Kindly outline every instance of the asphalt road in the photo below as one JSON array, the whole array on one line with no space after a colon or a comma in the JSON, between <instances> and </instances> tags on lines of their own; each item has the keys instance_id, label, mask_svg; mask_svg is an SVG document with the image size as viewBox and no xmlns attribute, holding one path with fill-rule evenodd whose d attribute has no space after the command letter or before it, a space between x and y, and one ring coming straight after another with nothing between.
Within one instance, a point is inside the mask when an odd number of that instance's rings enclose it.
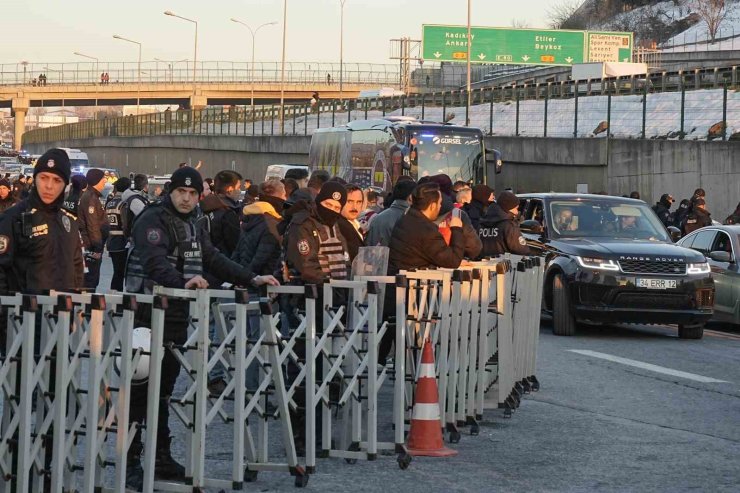
<instances>
[{"instance_id":1,"label":"asphalt road","mask_svg":"<svg viewBox=\"0 0 740 493\"><path fill-rule=\"evenodd\" d=\"M574 491L713 491L740 492L740 335L710 331L699 341L679 340L675 328L659 326L583 327L575 337L555 337L548 322L542 322L537 375L542 385L541 391L526 396L512 419L504 419L500 410L486 411L479 436L463 435L461 443L454 445L460 455L449 459L415 458L407 471L399 470L394 456L380 456L377 461L350 465L339 459L321 459L308 484L307 491L375 492L384 490L409 492ZM229 477L231 437L228 426L214 425L207 444L207 472L214 477ZM292 478L283 473L260 473L257 482L245 485L246 491L294 491ZM182 427L178 426L174 455L183 458ZM390 437L390 425L381 426L381 438Z\"/></svg>"}]
</instances>

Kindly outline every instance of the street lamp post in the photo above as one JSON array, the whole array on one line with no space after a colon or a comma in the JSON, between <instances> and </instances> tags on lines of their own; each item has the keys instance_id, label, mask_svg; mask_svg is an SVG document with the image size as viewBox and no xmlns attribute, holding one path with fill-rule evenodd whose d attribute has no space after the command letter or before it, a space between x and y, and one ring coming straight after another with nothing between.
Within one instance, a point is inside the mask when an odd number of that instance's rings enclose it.
<instances>
[{"instance_id":1,"label":"street lamp post","mask_svg":"<svg viewBox=\"0 0 740 493\"><path fill-rule=\"evenodd\" d=\"M471 97L471 47L472 43L471 26L471 6L472 0L468 0L467 3L467 82L466 87L467 91L466 114L466 126L470 126Z\"/></svg>"},{"instance_id":2,"label":"street lamp post","mask_svg":"<svg viewBox=\"0 0 740 493\"><path fill-rule=\"evenodd\" d=\"M252 37L251 71L251 92L250 103L252 118L254 118L255 110L254 104L255 82L255 48L256 34L261 28L277 24L277 22L271 22L263 24L253 30L249 25L235 18L231 18L230 20L243 26L248 29Z\"/></svg>"},{"instance_id":3,"label":"street lamp post","mask_svg":"<svg viewBox=\"0 0 740 493\"><path fill-rule=\"evenodd\" d=\"M62 123L66 125L66 106L65 102L66 98L66 88L64 84L64 74L63 70L61 71L53 69L47 66L41 68L46 72L55 72L60 74L60 79L62 90Z\"/></svg>"},{"instance_id":4,"label":"street lamp post","mask_svg":"<svg viewBox=\"0 0 740 493\"><path fill-rule=\"evenodd\" d=\"M174 70L173 66L175 63L186 62L187 62L188 59L177 60L173 61L169 61L165 60L155 57L153 61L159 62L166 63L168 67L169 73L170 71L169 78L170 78L169 82L172 83L174 82ZM167 77L165 77L165 82L167 82Z\"/></svg>"},{"instance_id":5,"label":"street lamp post","mask_svg":"<svg viewBox=\"0 0 740 493\"><path fill-rule=\"evenodd\" d=\"M122 37L118 35L113 35L113 38L117 39L134 44L138 45L138 53L137 76L137 117L140 112L140 99L141 77L141 57L142 43L126 38Z\"/></svg>"},{"instance_id":6,"label":"street lamp post","mask_svg":"<svg viewBox=\"0 0 740 493\"><path fill-rule=\"evenodd\" d=\"M193 23L195 26L194 54L193 73L193 94L195 97L196 89L196 74L197 58L198 36L198 22L194 20L178 15L173 12L168 10L164 12L165 15L174 17Z\"/></svg>"},{"instance_id":7,"label":"street lamp post","mask_svg":"<svg viewBox=\"0 0 740 493\"><path fill-rule=\"evenodd\" d=\"M284 104L285 82L285 66L286 44L287 20L287 0L284 0L283 11L283 29L282 46L281 69L281 86L280 109L280 133L284 135Z\"/></svg>"},{"instance_id":8,"label":"street lamp post","mask_svg":"<svg viewBox=\"0 0 740 493\"><path fill-rule=\"evenodd\" d=\"M95 57L78 52L74 52L73 54L81 57L90 59L95 60L95 70L96 74L93 79L95 86L95 108L94 112L95 114L95 118L97 118L98 108L98 91L97 86L99 85L95 82L96 78L99 73L99 58Z\"/></svg>"},{"instance_id":9,"label":"street lamp post","mask_svg":"<svg viewBox=\"0 0 740 493\"><path fill-rule=\"evenodd\" d=\"M343 28L344 10L344 6L347 0L340 0L340 48L339 87L339 91L340 101L342 100L343 94Z\"/></svg>"}]
</instances>

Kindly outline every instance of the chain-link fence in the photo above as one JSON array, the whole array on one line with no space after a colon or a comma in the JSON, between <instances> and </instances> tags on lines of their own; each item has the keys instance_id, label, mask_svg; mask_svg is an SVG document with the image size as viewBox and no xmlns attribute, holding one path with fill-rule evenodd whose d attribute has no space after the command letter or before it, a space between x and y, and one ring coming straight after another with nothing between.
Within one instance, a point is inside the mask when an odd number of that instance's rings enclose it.
<instances>
[{"instance_id":1,"label":"chain-link fence","mask_svg":"<svg viewBox=\"0 0 740 493\"><path fill-rule=\"evenodd\" d=\"M24 135L24 144L104 137L120 137L162 135L212 135L237 136L311 135L316 129L343 125L353 120L405 116L419 119L479 127L488 135L502 135L548 137L605 137L728 140L740 134L740 95L736 90L738 86L736 68L724 70L717 69L643 78L634 77L479 89L471 92L469 109L467 91L440 92L381 98L318 101L287 104L282 112L278 104L257 106L253 112L249 106L214 107L198 110L185 110L89 121L30 131Z\"/></svg>"}]
</instances>

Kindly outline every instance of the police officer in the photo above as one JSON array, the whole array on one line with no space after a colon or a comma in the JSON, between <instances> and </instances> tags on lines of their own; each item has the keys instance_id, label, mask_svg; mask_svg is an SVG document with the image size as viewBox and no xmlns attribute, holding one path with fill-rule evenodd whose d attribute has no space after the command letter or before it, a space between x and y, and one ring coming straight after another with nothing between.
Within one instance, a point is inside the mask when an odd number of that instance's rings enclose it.
<instances>
[{"instance_id":1,"label":"police officer","mask_svg":"<svg viewBox=\"0 0 740 493\"><path fill-rule=\"evenodd\" d=\"M341 212L347 200L346 188L339 182L327 181L321 187L313 202L302 200L292 207L289 214L292 218L286 230L283 240L285 261L290 284L321 284L331 279L343 280L348 277L349 258L345 241L340 232L337 223L341 217ZM290 414L297 449L302 454L305 447L305 413L291 410ZM290 329L295 329L298 321L295 309L300 303L296 299L288 303L281 299L281 307L284 311ZM288 364L287 374L289 381L295 379L300 370L295 364ZM344 301L343 292L335 290L333 304L341 305ZM296 403L299 407L306 407L302 396L298 396ZM305 356L302 348L297 348L296 352L299 359ZM333 382L330 386L330 392L335 392L339 385ZM321 316L317 312L317 326L321 327ZM320 419L317 423L317 436L320 436ZM320 298L316 306L324 306Z\"/></svg>"},{"instance_id":2,"label":"police officer","mask_svg":"<svg viewBox=\"0 0 740 493\"><path fill-rule=\"evenodd\" d=\"M695 196L693 200L693 204L689 213L686 215L683 226L683 231L688 234L700 228L713 225L710 212L706 210L705 200L700 196Z\"/></svg>"},{"instance_id":3,"label":"police officer","mask_svg":"<svg viewBox=\"0 0 740 493\"><path fill-rule=\"evenodd\" d=\"M40 293L52 289L61 290L83 287L83 264L76 218L62 208L64 187L69 183L71 171L70 161L65 151L58 149L50 149L38 159L34 172L36 186L31 189L29 197L21 201L0 216L0 292Z\"/></svg>"},{"instance_id":4,"label":"police officer","mask_svg":"<svg viewBox=\"0 0 740 493\"><path fill-rule=\"evenodd\" d=\"M292 220L286 231L284 239L285 259L291 279L302 283L318 284L330 279L346 279L348 275L348 255L345 241L336 225L347 200L347 192L344 186L337 182L326 181L321 187L313 203L303 201L293 206L301 210L292 211Z\"/></svg>"},{"instance_id":5,"label":"police officer","mask_svg":"<svg viewBox=\"0 0 740 493\"><path fill-rule=\"evenodd\" d=\"M517 220L519 205L519 200L515 194L509 191L504 191L499 194L495 204L488 208L485 216L481 220L481 224L478 232L483 244L482 256L486 257L509 253L520 255L531 255L532 253L521 233Z\"/></svg>"},{"instance_id":6,"label":"police officer","mask_svg":"<svg viewBox=\"0 0 740 493\"><path fill-rule=\"evenodd\" d=\"M78 209L78 217L83 245L86 251L86 261L87 271L85 275L85 288L96 289L99 282L100 270L105 244L110 227L106 213L101 201L102 191L106 184L105 176L102 170L94 168L87 171L86 178L89 187L81 196Z\"/></svg>"},{"instance_id":7,"label":"police officer","mask_svg":"<svg viewBox=\"0 0 740 493\"><path fill-rule=\"evenodd\" d=\"M5 178L0 179L0 213L4 212L11 207L17 202L11 193L12 186L9 180Z\"/></svg>"},{"instance_id":8,"label":"police officer","mask_svg":"<svg viewBox=\"0 0 740 493\"><path fill-rule=\"evenodd\" d=\"M113 275L111 281L111 290L123 291L124 275L128 250L127 246L128 240L124 233L123 229L122 212L123 200L122 196L124 192L130 188L131 182L129 178L120 178L115 182L113 191L106 201L105 210L110 226L109 234L106 245L112 261L113 267Z\"/></svg>"},{"instance_id":9,"label":"police officer","mask_svg":"<svg viewBox=\"0 0 740 493\"><path fill-rule=\"evenodd\" d=\"M669 194L663 194L660 199L653 208L654 211L663 224L667 227L673 225L674 221L673 215L670 211L671 206L675 201L673 197Z\"/></svg>"},{"instance_id":10,"label":"police officer","mask_svg":"<svg viewBox=\"0 0 740 493\"><path fill-rule=\"evenodd\" d=\"M78 212L78 208L81 195L87 188L87 181L85 177L81 175L75 175L71 177L71 183L69 193L64 201L63 206L66 210L70 212L76 217Z\"/></svg>"},{"instance_id":11,"label":"police officer","mask_svg":"<svg viewBox=\"0 0 740 493\"><path fill-rule=\"evenodd\" d=\"M191 167L182 167L172 174L169 194L160 202L147 207L138 217L133 228L133 249L128 261L126 276L126 291L151 294L155 285L183 289L207 288L208 284L204 277L205 272L209 272L226 281L245 286L278 285L277 280L271 276L256 276L220 253L212 244L207 234L196 226L195 209L203 189L203 180L197 170ZM180 362L167 350L162 361L161 391L159 397L159 420L157 424L157 442L155 462L155 474L159 479L184 480L185 469L171 457L168 401L180 370ZM186 300L170 300L165 317L165 341L180 345L186 342L189 306ZM129 450L126 486L141 491L143 479L140 457L142 450L140 432L137 433ZM146 417L147 385L132 386L131 421L142 423ZM149 317L143 311L137 314L137 323L147 323Z\"/></svg>"}]
</instances>

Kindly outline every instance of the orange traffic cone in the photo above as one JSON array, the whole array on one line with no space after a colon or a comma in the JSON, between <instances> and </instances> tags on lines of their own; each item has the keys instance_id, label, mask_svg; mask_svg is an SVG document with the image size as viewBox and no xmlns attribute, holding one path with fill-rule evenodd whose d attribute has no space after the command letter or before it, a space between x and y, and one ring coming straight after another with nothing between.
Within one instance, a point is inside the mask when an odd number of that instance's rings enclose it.
<instances>
[{"instance_id":1,"label":"orange traffic cone","mask_svg":"<svg viewBox=\"0 0 740 493\"><path fill-rule=\"evenodd\" d=\"M414 456L444 457L457 455L457 451L448 448L443 445L439 405L439 398L436 377L433 351L431 341L427 338L424 347L419 377L417 383L407 448L408 453Z\"/></svg>"}]
</instances>

